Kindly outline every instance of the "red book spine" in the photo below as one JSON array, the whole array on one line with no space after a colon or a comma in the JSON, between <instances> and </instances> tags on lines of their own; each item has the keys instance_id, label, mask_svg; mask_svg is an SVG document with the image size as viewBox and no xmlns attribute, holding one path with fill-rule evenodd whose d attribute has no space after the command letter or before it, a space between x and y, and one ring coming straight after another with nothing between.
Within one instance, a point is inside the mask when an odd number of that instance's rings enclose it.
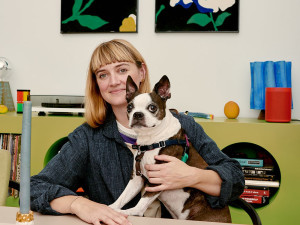
<instances>
[{"instance_id":1,"label":"red book spine","mask_svg":"<svg viewBox=\"0 0 300 225\"><path fill-rule=\"evenodd\" d=\"M268 204L268 197L262 196L245 196L240 198L244 199L244 200L249 203L256 204Z\"/></svg>"},{"instance_id":2,"label":"red book spine","mask_svg":"<svg viewBox=\"0 0 300 225\"><path fill-rule=\"evenodd\" d=\"M243 199L247 202L250 203L261 204L262 202L262 197L260 196L255 196L249 197L251 196L247 197L240 197Z\"/></svg>"},{"instance_id":3,"label":"red book spine","mask_svg":"<svg viewBox=\"0 0 300 225\"><path fill-rule=\"evenodd\" d=\"M241 197L246 196L265 196L269 197L270 196L270 192L269 190L265 190L251 189L244 189L244 191L241 196Z\"/></svg>"}]
</instances>

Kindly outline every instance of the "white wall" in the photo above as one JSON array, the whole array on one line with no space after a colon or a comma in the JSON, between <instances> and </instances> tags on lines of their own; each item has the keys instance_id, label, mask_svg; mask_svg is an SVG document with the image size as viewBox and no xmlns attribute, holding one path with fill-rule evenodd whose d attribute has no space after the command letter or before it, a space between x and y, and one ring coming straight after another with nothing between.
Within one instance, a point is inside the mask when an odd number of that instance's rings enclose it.
<instances>
[{"instance_id":1,"label":"white wall","mask_svg":"<svg viewBox=\"0 0 300 225\"><path fill-rule=\"evenodd\" d=\"M300 24L300 0L240 0L240 33L154 33L155 0L139 0L138 34L112 34L108 33L86 34L60 34L60 0L0 0L0 56L6 57L11 61L13 69L10 79L10 83L15 102L17 89L30 89L33 95L59 94L64 95L84 95L84 91L87 68L90 56L95 47L101 42L116 38L127 39L137 47L145 58L148 64L153 85L164 74L168 75L171 81L172 89L172 97L168 105L181 111L185 110L211 113L217 116L224 116L223 112L224 104L230 100L236 101L240 107L240 117L257 117L259 111L250 109L250 61L283 60L292 61L292 79L294 108L292 112L292 118L300 119Z\"/></svg>"}]
</instances>

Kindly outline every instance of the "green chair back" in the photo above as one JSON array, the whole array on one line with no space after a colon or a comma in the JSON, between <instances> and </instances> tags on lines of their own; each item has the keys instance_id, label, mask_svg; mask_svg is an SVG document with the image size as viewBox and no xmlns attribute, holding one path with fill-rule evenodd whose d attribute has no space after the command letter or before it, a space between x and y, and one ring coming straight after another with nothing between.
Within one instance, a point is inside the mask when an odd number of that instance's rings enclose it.
<instances>
[{"instance_id":1,"label":"green chair back","mask_svg":"<svg viewBox=\"0 0 300 225\"><path fill-rule=\"evenodd\" d=\"M50 160L58 153L64 144L68 141L68 137L64 137L59 139L51 145L46 154L44 158L44 162L43 166L45 167Z\"/></svg>"}]
</instances>

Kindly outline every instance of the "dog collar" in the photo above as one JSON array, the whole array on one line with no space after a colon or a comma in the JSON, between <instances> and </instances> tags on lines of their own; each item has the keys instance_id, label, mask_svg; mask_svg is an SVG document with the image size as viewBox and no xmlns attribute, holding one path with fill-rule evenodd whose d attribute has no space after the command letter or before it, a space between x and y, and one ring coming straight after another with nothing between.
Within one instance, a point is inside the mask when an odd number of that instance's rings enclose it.
<instances>
[{"instance_id":1,"label":"dog collar","mask_svg":"<svg viewBox=\"0 0 300 225\"><path fill-rule=\"evenodd\" d=\"M174 140L161 141L157 143L154 143L150 145L132 145L133 150L134 149L137 149L138 151L143 152L151 150L158 148L169 147L167 146L176 145L184 145L186 144L186 140L178 140L174 139Z\"/></svg>"},{"instance_id":2,"label":"dog collar","mask_svg":"<svg viewBox=\"0 0 300 225\"><path fill-rule=\"evenodd\" d=\"M138 155L142 154L140 153L145 153L146 151L153 150L153 149L167 147L173 145L184 145L184 149L181 160L185 163L188 159L189 153L189 143L187 135L185 133L185 140L181 140L173 139L174 140L161 141L157 143L154 143L150 145L132 145L132 149L135 149L139 151Z\"/></svg>"}]
</instances>

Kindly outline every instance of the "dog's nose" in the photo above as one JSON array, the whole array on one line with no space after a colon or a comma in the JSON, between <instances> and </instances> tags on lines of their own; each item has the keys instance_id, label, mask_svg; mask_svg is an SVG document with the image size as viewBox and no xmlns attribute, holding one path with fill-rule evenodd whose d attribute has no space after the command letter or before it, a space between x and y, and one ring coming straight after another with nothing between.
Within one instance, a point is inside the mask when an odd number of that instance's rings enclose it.
<instances>
[{"instance_id":1,"label":"dog's nose","mask_svg":"<svg viewBox=\"0 0 300 225\"><path fill-rule=\"evenodd\" d=\"M145 115L141 112L136 112L133 114L133 118L136 119L142 119L144 116Z\"/></svg>"}]
</instances>

